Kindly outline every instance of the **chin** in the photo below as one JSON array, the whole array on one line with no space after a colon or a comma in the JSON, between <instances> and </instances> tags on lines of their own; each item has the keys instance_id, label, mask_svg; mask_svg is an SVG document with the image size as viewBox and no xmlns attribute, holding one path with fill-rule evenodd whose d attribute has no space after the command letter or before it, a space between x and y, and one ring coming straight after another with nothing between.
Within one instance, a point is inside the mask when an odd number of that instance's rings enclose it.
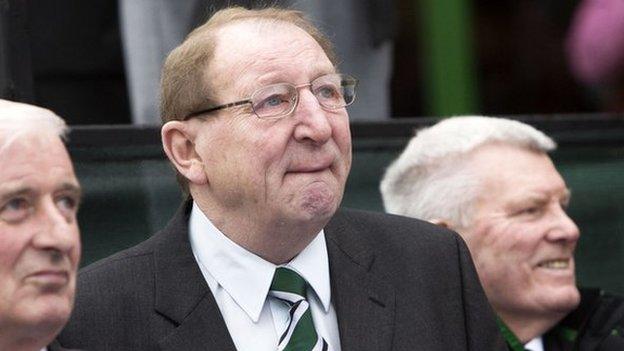
<instances>
[{"instance_id":1,"label":"chin","mask_svg":"<svg viewBox=\"0 0 624 351\"><path fill-rule=\"evenodd\" d=\"M303 216L303 220L308 221L329 220L333 216L337 209L337 205L333 202L306 202L299 207L299 212L300 216Z\"/></svg>"},{"instance_id":2,"label":"chin","mask_svg":"<svg viewBox=\"0 0 624 351\"><path fill-rule=\"evenodd\" d=\"M50 296L41 299L34 304L33 304L29 312L32 321L37 321L43 325L47 325L51 327L61 324L61 326L67 322L71 313L73 305L73 296Z\"/></svg>"},{"instance_id":3,"label":"chin","mask_svg":"<svg viewBox=\"0 0 624 351\"><path fill-rule=\"evenodd\" d=\"M546 303L552 311L560 313L567 313L573 310L577 307L580 302L580 293L576 287L572 285L570 286L560 287L552 290L550 295L545 297Z\"/></svg>"},{"instance_id":4,"label":"chin","mask_svg":"<svg viewBox=\"0 0 624 351\"><path fill-rule=\"evenodd\" d=\"M340 198L327 184L321 183L316 183L303 191L300 195L298 201L297 209L303 213L306 218L310 220L319 219L328 219L336 212Z\"/></svg>"},{"instance_id":5,"label":"chin","mask_svg":"<svg viewBox=\"0 0 624 351\"><path fill-rule=\"evenodd\" d=\"M57 335L70 318L71 309L64 309L54 308L52 309L42 310L34 312L34 311L27 315L17 315L15 321L20 325L20 329L27 332L30 335L37 338L41 338L50 335L52 340L54 335Z\"/></svg>"}]
</instances>

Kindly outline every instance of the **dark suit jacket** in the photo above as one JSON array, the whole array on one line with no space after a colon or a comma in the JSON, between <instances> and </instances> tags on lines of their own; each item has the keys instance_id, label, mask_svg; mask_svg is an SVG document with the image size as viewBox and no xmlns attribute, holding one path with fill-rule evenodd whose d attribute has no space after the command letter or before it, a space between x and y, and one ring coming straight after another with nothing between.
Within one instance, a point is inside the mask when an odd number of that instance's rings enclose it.
<instances>
[{"instance_id":1,"label":"dark suit jacket","mask_svg":"<svg viewBox=\"0 0 624 351\"><path fill-rule=\"evenodd\" d=\"M420 350L433 351L471 350L475 351L506 350L465 245L458 235L427 223L402 217L356 211L340 211L325 228L330 266L332 300L337 312L342 351ZM156 350L183 351L202 350L226 351L236 350L218 307L192 254L187 229L190 207L187 203L163 230L141 244L86 267L79 275L76 305L69 323L58 338L62 345L90 350Z\"/></svg>"},{"instance_id":2,"label":"dark suit jacket","mask_svg":"<svg viewBox=\"0 0 624 351\"><path fill-rule=\"evenodd\" d=\"M624 351L624 298L606 293L598 289L580 289L581 295L581 300L580 304L552 329L544 335L545 351Z\"/></svg>"},{"instance_id":3,"label":"dark suit jacket","mask_svg":"<svg viewBox=\"0 0 624 351\"><path fill-rule=\"evenodd\" d=\"M73 349L68 349L61 347L59 343L56 340L51 343L51 344L47 346L47 350L50 351L79 351L81 350Z\"/></svg>"}]
</instances>

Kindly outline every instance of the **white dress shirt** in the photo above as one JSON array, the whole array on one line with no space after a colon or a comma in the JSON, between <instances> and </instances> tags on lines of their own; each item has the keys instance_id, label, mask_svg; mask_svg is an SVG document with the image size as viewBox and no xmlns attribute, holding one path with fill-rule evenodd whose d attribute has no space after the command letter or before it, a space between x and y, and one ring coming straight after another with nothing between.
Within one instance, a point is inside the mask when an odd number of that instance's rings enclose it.
<instances>
[{"instance_id":1,"label":"white dress shirt","mask_svg":"<svg viewBox=\"0 0 624 351\"><path fill-rule=\"evenodd\" d=\"M278 338L287 327L289 318L287 305L272 297L266 298L277 266L250 252L232 241L213 225L194 202L189 222L189 232L192 251L204 277L217 303L230 334L238 351L276 351L278 343ZM285 266L299 273L311 286L307 296L317 333L325 339L331 351L341 351L336 311L331 303L331 294L328 257L324 234L322 230L311 243Z\"/></svg>"},{"instance_id":2,"label":"white dress shirt","mask_svg":"<svg viewBox=\"0 0 624 351\"><path fill-rule=\"evenodd\" d=\"M544 349L543 340L541 336L533 339L526 344L524 346L525 349L532 351L544 351Z\"/></svg>"}]
</instances>

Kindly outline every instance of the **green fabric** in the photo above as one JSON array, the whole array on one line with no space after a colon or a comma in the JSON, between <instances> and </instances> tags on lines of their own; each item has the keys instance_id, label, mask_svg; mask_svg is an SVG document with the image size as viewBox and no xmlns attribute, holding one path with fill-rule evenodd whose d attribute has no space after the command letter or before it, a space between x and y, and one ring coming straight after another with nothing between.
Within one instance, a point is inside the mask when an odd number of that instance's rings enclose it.
<instances>
[{"instance_id":1,"label":"green fabric","mask_svg":"<svg viewBox=\"0 0 624 351\"><path fill-rule=\"evenodd\" d=\"M306 287L307 283L302 277L295 272L289 269L282 267L278 267L275 272L273 280L271 286L271 290L287 292L293 293L302 296L305 300Z\"/></svg>"},{"instance_id":2,"label":"green fabric","mask_svg":"<svg viewBox=\"0 0 624 351\"><path fill-rule=\"evenodd\" d=\"M289 313L292 319L294 313L293 309L300 309L304 307L303 302L307 303L306 296L307 282L297 273L285 267L278 267L275 272L270 290L295 294L300 298L301 303L294 303L290 301L283 300L291 306ZM318 335L315 329L310 309L308 305L295 326L289 325L289 329L294 329L283 351L303 351L312 350L318 340Z\"/></svg>"},{"instance_id":3,"label":"green fabric","mask_svg":"<svg viewBox=\"0 0 624 351\"><path fill-rule=\"evenodd\" d=\"M446 116L475 113L479 111L477 81L474 46L472 41L473 35L471 31L473 27L472 9L473 3L467 0L426 0L419 3L420 21L425 34L422 38L424 46L423 55L424 70L426 102L426 115Z\"/></svg>"},{"instance_id":4,"label":"green fabric","mask_svg":"<svg viewBox=\"0 0 624 351\"><path fill-rule=\"evenodd\" d=\"M560 338L566 341L573 343L575 342L578 336L578 331L571 328L566 327L562 326L558 326L555 331Z\"/></svg>"},{"instance_id":5,"label":"green fabric","mask_svg":"<svg viewBox=\"0 0 624 351\"><path fill-rule=\"evenodd\" d=\"M513 351L526 351L524 346L513 332L504 323L500 318L497 318L497 323L499 328L509 347ZM554 333L558 339L566 344L573 345L578 337L578 331L574 329L568 327L562 326L558 326L554 329Z\"/></svg>"},{"instance_id":6,"label":"green fabric","mask_svg":"<svg viewBox=\"0 0 624 351\"><path fill-rule=\"evenodd\" d=\"M318 337L313 322L311 314L309 307L308 309L303 315L300 319L295 328L286 347L285 346L284 351L296 351L311 350L315 345L317 341Z\"/></svg>"},{"instance_id":7,"label":"green fabric","mask_svg":"<svg viewBox=\"0 0 624 351\"><path fill-rule=\"evenodd\" d=\"M516 351L526 351L523 344L519 340L511 330L497 317L497 323L500 330L507 343L511 350Z\"/></svg>"}]
</instances>

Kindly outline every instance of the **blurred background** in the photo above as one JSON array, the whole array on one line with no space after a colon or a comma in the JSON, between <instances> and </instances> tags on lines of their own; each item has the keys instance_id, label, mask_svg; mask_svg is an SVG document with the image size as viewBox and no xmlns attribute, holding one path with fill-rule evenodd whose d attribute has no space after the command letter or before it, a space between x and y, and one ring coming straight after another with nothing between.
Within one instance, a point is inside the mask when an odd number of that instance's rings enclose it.
<instances>
[{"instance_id":1,"label":"blurred background","mask_svg":"<svg viewBox=\"0 0 624 351\"><path fill-rule=\"evenodd\" d=\"M624 110L624 6L620 0L503 0L494 2L479 0L349 0L337 1L315 0L283 0L270 2L303 10L333 39L342 58L341 69L362 79L360 100L351 115L354 120L380 120L422 116L442 116L479 113L489 115L615 112ZM3 0L2 5L2 58L4 69L1 95L52 108L74 124L158 124L159 119L156 107L158 75L163 58L191 30L224 4L257 5L268 1L166 0ZM7 87L7 75L17 87Z\"/></svg>"},{"instance_id":2,"label":"blurred background","mask_svg":"<svg viewBox=\"0 0 624 351\"><path fill-rule=\"evenodd\" d=\"M386 166L395 158L416 129L430 124L447 115L478 114L516 118L533 125L553 136L561 147L552 157L574 193L569 213L583 232L577 252L579 281L582 285L602 287L624 295L624 106L624 2L620 0L498 0L282 0L269 3L301 9L332 38L342 59L339 68L361 79L359 95L350 112L354 142L354 161L344 200L345 206L382 211L378 183ZM148 0L0 0L0 97L47 107L64 117L72 127L69 146L85 195L80 217L84 246L83 265L139 242L164 225L182 199L172 171L162 153L159 139L158 86L160 67L167 53L182 41L186 34L224 4L256 6L268 1Z\"/></svg>"}]
</instances>

